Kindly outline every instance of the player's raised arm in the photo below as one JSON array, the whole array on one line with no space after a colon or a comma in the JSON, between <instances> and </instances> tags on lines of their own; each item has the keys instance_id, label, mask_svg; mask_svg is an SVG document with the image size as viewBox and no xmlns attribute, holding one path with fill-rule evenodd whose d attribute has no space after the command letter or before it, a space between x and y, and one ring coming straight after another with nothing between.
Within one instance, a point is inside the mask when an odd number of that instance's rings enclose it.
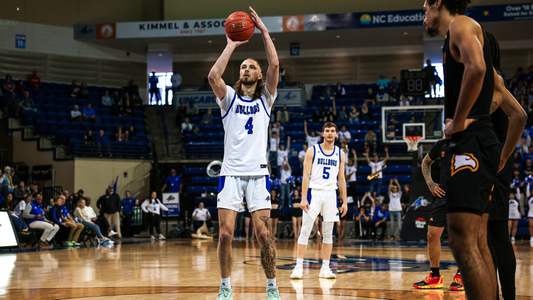
<instances>
[{"instance_id":1,"label":"player's raised arm","mask_svg":"<svg viewBox=\"0 0 533 300\"><path fill-rule=\"evenodd\" d=\"M309 186L309 182L311 173L312 165L314 157L314 147L311 147L307 150L304 162L304 166L302 184L302 196L301 194L302 199L300 205L302 209L302 210L307 211L309 208L309 203L307 199L307 195Z\"/></svg>"},{"instance_id":2,"label":"player's raised arm","mask_svg":"<svg viewBox=\"0 0 533 300\"><path fill-rule=\"evenodd\" d=\"M527 114L515 98L507 89L502 78L494 71L495 79L494 99L500 94L502 100L500 106L509 119L509 123L507 133L506 140L501 152L499 171L501 171L514 150L520 139L528 118Z\"/></svg>"},{"instance_id":3,"label":"player's raised arm","mask_svg":"<svg viewBox=\"0 0 533 300\"><path fill-rule=\"evenodd\" d=\"M484 59L483 45L479 38L483 36L481 28L476 22L469 18L464 16L458 16L450 23L450 48L459 50L460 60L464 66L464 73L462 81L462 86L467 88L461 89L456 108L454 118L445 129L446 136L451 137L453 133L464 131L467 127L466 120L481 91L486 71L487 71Z\"/></svg>"},{"instance_id":4,"label":"player's raised arm","mask_svg":"<svg viewBox=\"0 0 533 300\"><path fill-rule=\"evenodd\" d=\"M348 210L347 205L347 190L345 176L345 155L341 155L338 177L339 193L339 197L342 199L343 203L341 209L341 213L342 213L341 217L345 216Z\"/></svg>"},{"instance_id":5,"label":"player's raised arm","mask_svg":"<svg viewBox=\"0 0 533 300\"><path fill-rule=\"evenodd\" d=\"M250 6L249 8L254 19L255 25L257 29L261 32L265 48L267 58L269 66L268 67L265 83L266 86L271 95L274 96L276 92L277 87L279 78L279 62L276 50L272 40L269 34L268 30L254 9ZM271 105L273 104L275 99L272 99Z\"/></svg>"},{"instance_id":6,"label":"player's raised arm","mask_svg":"<svg viewBox=\"0 0 533 300\"><path fill-rule=\"evenodd\" d=\"M223 74L227 66L227 64L235 48L243 44L248 42L248 40L244 41L234 41L226 36L227 40L227 44L224 50L221 55L211 69L208 76L208 79L214 93L219 99L223 99L226 95L226 84L222 78L222 74Z\"/></svg>"}]
</instances>

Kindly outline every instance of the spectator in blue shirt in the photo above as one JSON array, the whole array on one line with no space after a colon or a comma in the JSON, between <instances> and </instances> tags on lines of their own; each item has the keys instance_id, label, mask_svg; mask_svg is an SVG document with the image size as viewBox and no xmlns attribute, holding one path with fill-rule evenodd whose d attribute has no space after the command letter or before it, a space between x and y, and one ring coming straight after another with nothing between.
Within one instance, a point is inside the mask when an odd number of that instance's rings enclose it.
<instances>
[{"instance_id":1,"label":"spectator in blue shirt","mask_svg":"<svg viewBox=\"0 0 533 300\"><path fill-rule=\"evenodd\" d=\"M384 76L386 75L382 73L376 84L380 87L387 88L388 88L390 84L390 80Z\"/></svg>"},{"instance_id":2,"label":"spectator in blue shirt","mask_svg":"<svg viewBox=\"0 0 533 300\"><path fill-rule=\"evenodd\" d=\"M95 115L95 111L92 107L92 105L93 104L89 103L86 108L83 109L83 121L85 122L89 122L96 123L97 121L97 119Z\"/></svg>"},{"instance_id":3,"label":"spectator in blue shirt","mask_svg":"<svg viewBox=\"0 0 533 300\"><path fill-rule=\"evenodd\" d=\"M133 210L134 206L138 206L139 204L139 200L135 198L131 197L131 193L128 189L125 193L125 198L121 200L122 204L122 209L121 213L120 213L123 218L123 236L127 238L129 237L133 237L133 233L131 229L132 218L133 216Z\"/></svg>"},{"instance_id":4,"label":"spectator in blue shirt","mask_svg":"<svg viewBox=\"0 0 533 300\"><path fill-rule=\"evenodd\" d=\"M390 82L391 88L395 89L393 88L398 88L399 84L399 82L398 82L396 77L394 75L392 78L391 84Z\"/></svg>"},{"instance_id":5,"label":"spectator in blue shirt","mask_svg":"<svg viewBox=\"0 0 533 300\"><path fill-rule=\"evenodd\" d=\"M104 107L111 108L115 105L115 103L114 99L109 96L109 91L106 90L104 95L101 100Z\"/></svg>"},{"instance_id":6,"label":"spectator in blue shirt","mask_svg":"<svg viewBox=\"0 0 533 300\"><path fill-rule=\"evenodd\" d=\"M97 149L100 157L104 157L103 156L102 150L101 152L102 147L105 147L110 158L113 157L113 156L110 150L110 146L106 136L105 135L103 130L101 130L100 129L98 137L97 135L95 139L97 145Z\"/></svg>"},{"instance_id":7,"label":"spectator in blue shirt","mask_svg":"<svg viewBox=\"0 0 533 300\"><path fill-rule=\"evenodd\" d=\"M374 214L372 219L372 223L371 227L372 233L373 238L377 238L376 234L377 228L382 228L382 236L379 238L383 241L385 233L387 226L386 227L386 222L388 219L388 204L384 203L382 205L378 205L375 209Z\"/></svg>"},{"instance_id":8,"label":"spectator in blue shirt","mask_svg":"<svg viewBox=\"0 0 533 300\"><path fill-rule=\"evenodd\" d=\"M169 185L168 193L177 193L181 192L182 188L182 183L181 179L179 175L176 175L176 173L175 169L171 169L171 175L167 177L164 185L162 189L162 193Z\"/></svg>"},{"instance_id":9,"label":"spectator in blue shirt","mask_svg":"<svg viewBox=\"0 0 533 300\"><path fill-rule=\"evenodd\" d=\"M55 196L53 200L55 205L51 208L50 213L53 222L60 226L61 230L59 231L65 233L60 235L62 236L66 235L66 231L70 228L68 235L68 237L63 243L64 246L81 246L78 242L79 236L84 228L83 224L75 222L70 216L67 208L64 204L64 196Z\"/></svg>"},{"instance_id":10,"label":"spectator in blue shirt","mask_svg":"<svg viewBox=\"0 0 533 300\"><path fill-rule=\"evenodd\" d=\"M160 94L159 89L157 86L158 82L158 78L155 76L155 72L152 72L152 76L149 79L149 87L150 99L150 103L152 102L152 98L155 93L156 99L156 105L160 100Z\"/></svg>"}]
</instances>

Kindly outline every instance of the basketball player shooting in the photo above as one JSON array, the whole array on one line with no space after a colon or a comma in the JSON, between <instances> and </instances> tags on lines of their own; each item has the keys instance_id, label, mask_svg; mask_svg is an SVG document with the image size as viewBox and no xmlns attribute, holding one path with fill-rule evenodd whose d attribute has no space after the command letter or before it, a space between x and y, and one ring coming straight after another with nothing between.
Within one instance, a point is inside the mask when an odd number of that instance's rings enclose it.
<instances>
[{"instance_id":1,"label":"basketball player shooting","mask_svg":"<svg viewBox=\"0 0 533 300\"><path fill-rule=\"evenodd\" d=\"M221 77L234 50L248 41L234 41L228 38L226 47L210 71L208 78L211 86L217 98L217 103L220 107L225 134L224 143L224 157L220 177L217 205L219 212L220 231L218 247L218 254L221 277L221 286L217 300L233 300L230 278L233 261L232 243L236 216L245 194L248 207L252 215L255 233L261 248L261 263L267 278L267 299L281 299L276 284L276 253L267 228L271 209L268 166L266 159L267 139L271 108L277 96L276 88L278 83L279 63L276 51L267 29L255 11L250 7L251 14L255 20L255 25L262 35L269 66L264 79L261 67L257 60L250 58L240 64L240 77L234 87L227 86Z\"/></svg>"},{"instance_id":2,"label":"basketball player shooting","mask_svg":"<svg viewBox=\"0 0 533 300\"><path fill-rule=\"evenodd\" d=\"M302 198L300 206L304 212L302 226L300 235L298 239L297 252L297 264L291 275L291 279L301 279L303 276L303 261L307 247L309 236L316 218L320 213L323 218L322 226L323 232L323 242L322 255L323 261L319 276L320 278L335 279L336 275L331 271L329 264L332 248L333 239L332 239L334 223L339 221L339 212L344 216L347 212L347 203L345 173L345 156L339 147L334 145L338 130L336 125L328 121L323 127L322 134L325 142L315 145L307 150L304 162L304 166L302 186ZM339 196L342 200L342 205L339 211L337 207L337 198L336 189L339 188Z\"/></svg>"},{"instance_id":3,"label":"basketball player shooting","mask_svg":"<svg viewBox=\"0 0 533 300\"><path fill-rule=\"evenodd\" d=\"M425 16L424 24L429 34L446 36L443 51L443 63L445 74L445 106L447 149L443 158L444 175L443 180L446 184L446 202L450 248L462 274L467 299L496 299L496 274L487 241L487 225L490 193L498 171L500 159L500 144L494 132L490 116L490 109L494 88L494 78L490 48L490 44L480 25L474 19L464 16L471 0L426 0L423 7Z\"/></svg>"}]
</instances>

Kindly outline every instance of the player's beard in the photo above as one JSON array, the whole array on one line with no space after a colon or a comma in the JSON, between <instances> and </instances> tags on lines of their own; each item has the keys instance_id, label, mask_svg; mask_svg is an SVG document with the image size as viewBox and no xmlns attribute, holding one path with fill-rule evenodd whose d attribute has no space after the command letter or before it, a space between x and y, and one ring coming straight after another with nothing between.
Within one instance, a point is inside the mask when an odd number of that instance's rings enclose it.
<instances>
[{"instance_id":1,"label":"player's beard","mask_svg":"<svg viewBox=\"0 0 533 300\"><path fill-rule=\"evenodd\" d=\"M253 85L257 83L258 82L258 78L254 78L251 76L249 77L243 77L239 80L241 84L248 85Z\"/></svg>"}]
</instances>

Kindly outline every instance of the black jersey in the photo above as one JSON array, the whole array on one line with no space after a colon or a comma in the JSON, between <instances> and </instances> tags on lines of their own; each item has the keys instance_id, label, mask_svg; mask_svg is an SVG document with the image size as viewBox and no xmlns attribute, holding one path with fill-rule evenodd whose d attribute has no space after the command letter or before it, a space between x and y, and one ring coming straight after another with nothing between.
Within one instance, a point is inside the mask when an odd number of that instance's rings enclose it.
<instances>
[{"instance_id":1,"label":"black jersey","mask_svg":"<svg viewBox=\"0 0 533 300\"><path fill-rule=\"evenodd\" d=\"M465 69L464 64L457 62L453 57L450 50L450 32L448 31L443 49L443 60L445 83L445 118L453 119L455 114L460 93L462 88L468 88L462 86L463 77ZM490 120L490 107L493 96L494 88L494 78L492 64L492 59L489 41L485 32L483 32L484 44L483 49L486 72L483 81L482 88L476 101L466 118L485 120Z\"/></svg>"},{"instance_id":2,"label":"black jersey","mask_svg":"<svg viewBox=\"0 0 533 300\"><path fill-rule=\"evenodd\" d=\"M443 157L443 153L445 150L444 148L446 144L446 140L443 139L435 143L428 154L429 158L431 158L434 162L431 166L431 174L432 180L436 183L440 184L441 172L444 171L441 167L441 162L440 158ZM443 188L443 185L441 185L441 188Z\"/></svg>"}]
</instances>

